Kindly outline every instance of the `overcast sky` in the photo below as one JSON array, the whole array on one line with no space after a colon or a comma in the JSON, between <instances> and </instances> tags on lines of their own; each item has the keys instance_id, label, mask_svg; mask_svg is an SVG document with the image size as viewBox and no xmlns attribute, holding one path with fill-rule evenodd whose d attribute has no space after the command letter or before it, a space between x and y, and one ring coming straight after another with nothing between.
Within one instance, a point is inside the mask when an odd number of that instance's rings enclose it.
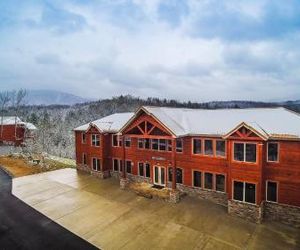
<instances>
[{"instance_id":1,"label":"overcast sky","mask_svg":"<svg viewBox=\"0 0 300 250\"><path fill-rule=\"evenodd\" d=\"M152 0L72 0L26 1L2 0L0 4L0 82L1 90L21 88L34 89L54 89L68 92L84 97L103 98L124 94L131 94L142 97L152 96L198 101L242 99L253 100L271 100L300 99L300 0L264 0L188 0L184 1Z\"/></svg>"}]
</instances>

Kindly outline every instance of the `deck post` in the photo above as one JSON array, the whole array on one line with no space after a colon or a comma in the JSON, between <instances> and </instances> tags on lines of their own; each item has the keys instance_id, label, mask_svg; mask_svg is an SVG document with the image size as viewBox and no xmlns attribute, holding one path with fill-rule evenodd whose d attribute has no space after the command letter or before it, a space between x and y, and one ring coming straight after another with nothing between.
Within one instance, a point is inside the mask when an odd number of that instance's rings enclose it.
<instances>
[{"instance_id":1,"label":"deck post","mask_svg":"<svg viewBox=\"0 0 300 250\"><path fill-rule=\"evenodd\" d=\"M172 203L178 203L180 200L180 194L179 190L176 189L176 138L173 138L172 141L172 176L172 191L171 189L170 194L169 201Z\"/></svg>"},{"instance_id":2,"label":"deck post","mask_svg":"<svg viewBox=\"0 0 300 250\"><path fill-rule=\"evenodd\" d=\"M125 170L126 165L125 158L126 158L125 145L125 140L123 135L122 137L122 171L120 181L120 187L121 189L125 189L126 188L128 184L128 180L126 178L126 168ZM118 136L120 136L119 134ZM118 139L119 141L119 138Z\"/></svg>"}]
</instances>

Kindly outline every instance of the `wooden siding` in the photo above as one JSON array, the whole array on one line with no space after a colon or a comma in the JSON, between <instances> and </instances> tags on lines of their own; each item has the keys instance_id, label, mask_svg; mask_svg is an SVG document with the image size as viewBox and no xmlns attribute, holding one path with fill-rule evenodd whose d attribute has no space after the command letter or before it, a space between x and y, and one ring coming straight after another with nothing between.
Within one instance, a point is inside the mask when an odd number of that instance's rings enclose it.
<instances>
[{"instance_id":1,"label":"wooden siding","mask_svg":"<svg viewBox=\"0 0 300 250\"><path fill-rule=\"evenodd\" d=\"M225 188L229 199L232 199L232 183L235 180L256 184L256 203L259 204L266 199L266 180L278 181L278 202L286 204L300 206L300 142L284 141L279 141L279 162L275 163L267 162L267 142L246 129L242 128L234 133L225 140L226 146L226 153L225 157L210 156L204 155L194 155L192 151L192 138L208 139L212 139L215 146L215 141L223 138L195 137L188 136L183 138L183 152L179 153L138 148L138 138L161 138L174 140L174 137L157 121L152 117L145 114L140 114L125 130L124 136L131 137L131 146L124 149L124 142L121 148L112 146L112 134L101 134L101 143L100 147L95 147L91 146L91 133L101 133L97 130L91 130L87 132L86 140L86 144L82 144L81 139L81 132L76 132L76 156L77 164L81 164L82 160L82 153L87 153L87 162L90 167L91 157L101 158L103 170L113 170L112 165L113 158L122 159L124 164L126 159L132 161L132 174L138 175L138 162L146 162L150 163L151 170L150 175L153 182L153 169L155 165L165 167L166 169L165 180L166 184L168 179L167 169L175 164L178 167L183 169L183 184L189 186L193 186L193 170L201 171L202 175L206 172L214 174L221 174L225 175L226 184ZM233 147L235 142L247 142L256 144L256 149L257 161L254 163L238 162L233 160ZM158 136L150 135L140 129L132 130L144 121L149 122L164 132L164 136ZM130 131L141 131L137 134L125 134Z\"/></svg>"},{"instance_id":2,"label":"wooden siding","mask_svg":"<svg viewBox=\"0 0 300 250\"><path fill-rule=\"evenodd\" d=\"M25 129L23 126L9 125L3 125L3 130L2 135L2 137L0 132L0 136L0 142L11 143L17 146L21 145L24 141L25 137ZM1 124L0 126L0 130L1 132Z\"/></svg>"}]
</instances>

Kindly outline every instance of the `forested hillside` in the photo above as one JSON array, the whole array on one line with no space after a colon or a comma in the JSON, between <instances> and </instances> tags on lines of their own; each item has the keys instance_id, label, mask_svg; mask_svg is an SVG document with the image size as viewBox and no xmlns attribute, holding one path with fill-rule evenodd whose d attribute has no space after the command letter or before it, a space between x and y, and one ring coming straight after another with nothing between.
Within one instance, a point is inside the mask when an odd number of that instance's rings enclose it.
<instances>
[{"instance_id":1,"label":"forested hillside","mask_svg":"<svg viewBox=\"0 0 300 250\"><path fill-rule=\"evenodd\" d=\"M19 116L24 120L33 123L38 127L36 143L36 146L39 151L44 151L59 156L74 158L74 135L72 129L80 125L113 113L120 112L135 111L140 105L145 105L176 107L199 108L211 109L224 108L239 108L262 107L270 107L283 106L298 112L300 113L300 102L298 101L292 102L272 103L240 101L218 102L199 103L185 102L180 102L173 100L160 99L154 98L142 99L129 96L121 96L113 98L69 106L54 105L48 106L22 106L20 109ZM8 109L7 113L13 114L13 110Z\"/></svg>"}]
</instances>

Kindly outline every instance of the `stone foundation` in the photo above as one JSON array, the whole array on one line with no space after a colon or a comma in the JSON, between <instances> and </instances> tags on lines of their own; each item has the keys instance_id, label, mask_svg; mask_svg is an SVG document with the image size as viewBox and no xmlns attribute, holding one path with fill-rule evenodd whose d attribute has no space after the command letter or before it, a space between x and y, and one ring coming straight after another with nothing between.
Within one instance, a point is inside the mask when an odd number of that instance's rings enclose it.
<instances>
[{"instance_id":1,"label":"stone foundation","mask_svg":"<svg viewBox=\"0 0 300 250\"><path fill-rule=\"evenodd\" d=\"M126 189L129 183L128 179L122 178L120 178L120 188L124 190L125 189Z\"/></svg>"},{"instance_id":2,"label":"stone foundation","mask_svg":"<svg viewBox=\"0 0 300 250\"><path fill-rule=\"evenodd\" d=\"M217 192L213 190L207 190L199 188L186 186L182 184L178 184L177 182L177 189L191 196L194 196L203 199L209 200L215 203L223 206L227 206L228 204L227 193Z\"/></svg>"},{"instance_id":3,"label":"stone foundation","mask_svg":"<svg viewBox=\"0 0 300 250\"><path fill-rule=\"evenodd\" d=\"M178 203L180 200L180 191L176 190L171 190L170 193L169 202L172 203Z\"/></svg>"},{"instance_id":4,"label":"stone foundation","mask_svg":"<svg viewBox=\"0 0 300 250\"><path fill-rule=\"evenodd\" d=\"M88 167L83 165L77 165L77 170L83 171L88 173L92 175L102 179L110 177L110 172L109 170L105 171L96 171L92 170Z\"/></svg>"},{"instance_id":5,"label":"stone foundation","mask_svg":"<svg viewBox=\"0 0 300 250\"><path fill-rule=\"evenodd\" d=\"M110 175L115 178L118 179L120 179L122 173L114 171L110 171Z\"/></svg>"},{"instance_id":6,"label":"stone foundation","mask_svg":"<svg viewBox=\"0 0 300 250\"><path fill-rule=\"evenodd\" d=\"M152 184L152 182L150 178L148 178L141 176L130 174L127 173L127 177L130 182L136 182L140 183L143 182L147 183Z\"/></svg>"},{"instance_id":7,"label":"stone foundation","mask_svg":"<svg viewBox=\"0 0 300 250\"><path fill-rule=\"evenodd\" d=\"M300 228L300 207L293 206L289 205L274 203L268 202L264 202L264 218L267 220L272 220L281 222L281 223L289 225L298 228Z\"/></svg>"},{"instance_id":8,"label":"stone foundation","mask_svg":"<svg viewBox=\"0 0 300 250\"><path fill-rule=\"evenodd\" d=\"M245 219L249 221L257 223L261 223L263 214L263 211L262 206L260 206L253 204L245 203L237 201L232 200L228 200L228 213Z\"/></svg>"}]
</instances>

